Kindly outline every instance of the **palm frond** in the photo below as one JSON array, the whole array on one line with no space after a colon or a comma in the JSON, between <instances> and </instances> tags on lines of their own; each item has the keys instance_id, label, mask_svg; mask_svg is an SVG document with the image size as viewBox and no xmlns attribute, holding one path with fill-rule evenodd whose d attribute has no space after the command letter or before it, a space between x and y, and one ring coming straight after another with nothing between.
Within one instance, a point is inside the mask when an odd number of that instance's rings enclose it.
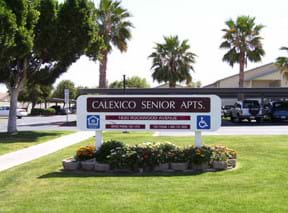
<instances>
[{"instance_id":1,"label":"palm frond","mask_svg":"<svg viewBox=\"0 0 288 213\"><path fill-rule=\"evenodd\" d=\"M151 68L153 72L152 75L153 79L158 81L159 83L164 82L170 82L170 85L174 85L177 81L181 82L185 80L185 81L190 82L192 78L190 71L194 71L193 65L195 61L196 54L189 52L190 46L188 43L188 40L184 40L181 42L178 38L178 36L164 36L164 43L156 43L156 46L154 48L155 51L149 55L149 58L152 58L152 66Z\"/></svg>"}]
</instances>

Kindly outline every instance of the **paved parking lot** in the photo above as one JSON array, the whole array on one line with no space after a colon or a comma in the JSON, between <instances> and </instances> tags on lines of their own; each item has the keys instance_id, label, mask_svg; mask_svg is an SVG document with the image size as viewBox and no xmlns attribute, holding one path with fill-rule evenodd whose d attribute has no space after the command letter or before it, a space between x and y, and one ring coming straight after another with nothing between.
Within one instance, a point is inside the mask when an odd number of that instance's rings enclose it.
<instances>
[{"instance_id":1,"label":"paved parking lot","mask_svg":"<svg viewBox=\"0 0 288 213\"><path fill-rule=\"evenodd\" d=\"M65 125L66 121L66 116L61 115L59 116L33 116L24 117L21 119L17 119L17 126L18 130L22 131L26 131L49 130L77 130L75 126L67 126ZM5 132L7 129L7 118L0 118L0 132ZM76 120L76 115L69 115L68 118L68 124Z\"/></svg>"}]
</instances>

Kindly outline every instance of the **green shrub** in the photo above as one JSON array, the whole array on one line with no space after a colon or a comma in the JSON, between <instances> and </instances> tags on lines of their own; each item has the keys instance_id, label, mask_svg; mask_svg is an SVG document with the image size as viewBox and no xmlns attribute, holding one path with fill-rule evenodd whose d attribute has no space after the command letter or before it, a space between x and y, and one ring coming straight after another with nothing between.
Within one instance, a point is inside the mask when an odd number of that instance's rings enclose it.
<instances>
[{"instance_id":1,"label":"green shrub","mask_svg":"<svg viewBox=\"0 0 288 213\"><path fill-rule=\"evenodd\" d=\"M189 155L189 161L196 164L202 164L200 163L210 162L212 157L213 149L210 147L209 146L195 147L192 146L188 151Z\"/></svg>"},{"instance_id":2,"label":"green shrub","mask_svg":"<svg viewBox=\"0 0 288 213\"><path fill-rule=\"evenodd\" d=\"M110 141L103 143L99 150L96 153L96 160L101 163L108 163L107 155L108 157L111 153L111 150L113 150L119 147L121 148L125 148L126 146L123 142L111 140L112 141Z\"/></svg>"},{"instance_id":3,"label":"green shrub","mask_svg":"<svg viewBox=\"0 0 288 213\"><path fill-rule=\"evenodd\" d=\"M52 108L47 108L49 109L45 109L42 111L42 115L47 116L55 115L56 114L56 110Z\"/></svg>"},{"instance_id":4,"label":"green shrub","mask_svg":"<svg viewBox=\"0 0 288 213\"><path fill-rule=\"evenodd\" d=\"M189 161L186 150L181 148L179 148L169 151L168 156L168 158L169 162L178 163L182 163L187 162Z\"/></svg>"},{"instance_id":5,"label":"green shrub","mask_svg":"<svg viewBox=\"0 0 288 213\"><path fill-rule=\"evenodd\" d=\"M55 115L56 113L55 109L51 108L45 109L34 108L33 110L32 108L30 115L34 116L45 115L43 116L48 116Z\"/></svg>"},{"instance_id":6,"label":"green shrub","mask_svg":"<svg viewBox=\"0 0 288 213\"><path fill-rule=\"evenodd\" d=\"M30 115L35 116L41 115L42 109L37 108L33 108L35 109L32 109Z\"/></svg>"}]
</instances>

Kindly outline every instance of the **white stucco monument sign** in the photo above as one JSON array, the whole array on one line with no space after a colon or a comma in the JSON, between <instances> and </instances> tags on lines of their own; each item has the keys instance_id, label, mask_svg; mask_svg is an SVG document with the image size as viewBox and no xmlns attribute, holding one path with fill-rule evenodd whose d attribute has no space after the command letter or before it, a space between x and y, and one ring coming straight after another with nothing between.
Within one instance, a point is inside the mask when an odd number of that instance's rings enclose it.
<instances>
[{"instance_id":1,"label":"white stucco monument sign","mask_svg":"<svg viewBox=\"0 0 288 213\"><path fill-rule=\"evenodd\" d=\"M221 101L219 97L214 95L127 95L84 95L77 98L77 127L81 130L92 131L96 131L96 146L99 147L102 143L102 131L115 131L119 130L124 131L195 131L195 142L196 146L201 146L201 131L216 131L221 125Z\"/></svg>"}]
</instances>

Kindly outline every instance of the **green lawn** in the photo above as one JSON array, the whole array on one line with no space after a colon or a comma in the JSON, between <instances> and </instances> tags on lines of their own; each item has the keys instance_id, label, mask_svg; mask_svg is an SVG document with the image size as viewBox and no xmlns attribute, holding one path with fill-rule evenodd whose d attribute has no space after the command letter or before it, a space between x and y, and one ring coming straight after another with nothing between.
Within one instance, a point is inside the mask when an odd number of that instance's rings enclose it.
<instances>
[{"instance_id":1,"label":"green lawn","mask_svg":"<svg viewBox=\"0 0 288 213\"><path fill-rule=\"evenodd\" d=\"M270 212L288 212L288 136L208 136L203 138L206 144L223 144L237 150L239 162L238 168L229 171L205 173L192 175L135 175L124 175L120 176L114 175L77 174L61 172L61 160L72 155L79 144L21 166L0 173L0 212L73 212L121 212L142 213L167 212L230 212ZM115 133L106 133L104 138L122 140L128 143L137 143L145 141L169 141L184 145L193 142L193 138L185 137L178 138L164 137L153 137L148 133L131 133L127 134ZM86 145L88 141L81 143Z\"/></svg>"},{"instance_id":2,"label":"green lawn","mask_svg":"<svg viewBox=\"0 0 288 213\"><path fill-rule=\"evenodd\" d=\"M21 131L16 135L12 135L5 133L0 133L0 155L4 154L21 149L26 148L30 146L45 142L49 140L55 139L55 138L72 133L71 131Z\"/></svg>"}]
</instances>

